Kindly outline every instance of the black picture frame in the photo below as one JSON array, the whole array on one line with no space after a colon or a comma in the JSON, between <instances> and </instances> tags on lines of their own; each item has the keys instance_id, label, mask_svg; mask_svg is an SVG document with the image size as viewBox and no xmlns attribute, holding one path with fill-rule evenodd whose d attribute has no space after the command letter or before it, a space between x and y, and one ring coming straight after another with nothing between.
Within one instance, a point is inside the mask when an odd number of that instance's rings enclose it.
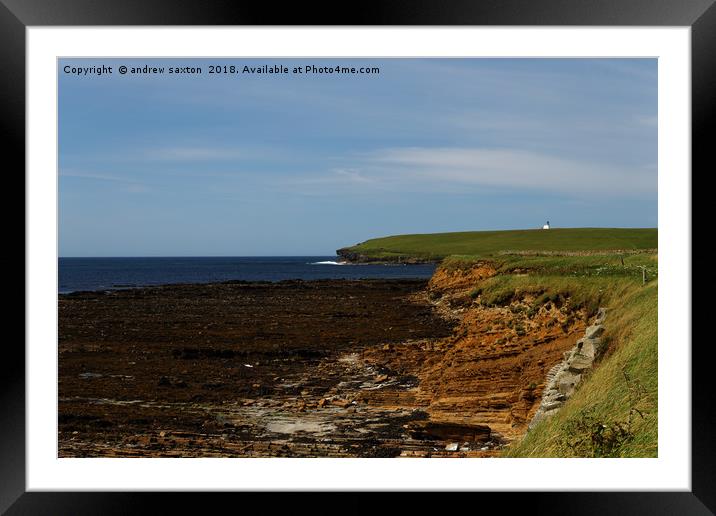
<instances>
[{"instance_id":1,"label":"black picture frame","mask_svg":"<svg viewBox=\"0 0 716 516\"><path fill-rule=\"evenodd\" d=\"M537 0L383 1L365 1L355 4L312 2L284 4L280 9L267 2L219 0L201 2L193 0L0 0L0 96L3 154L9 175L25 169L25 29L30 26L203 25L458 25L690 26L692 31L692 180L713 168L710 136L716 123L716 7L713 0ZM508 504L511 508L524 504L531 512L560 514L712 514L716 511L715 416L712 409L715 400L709 356L710 342L692 344L692 488L691 492L549 493L479 493L479 503ZM192 512L199 507L206 509L206 496L189 494L29 492L25 491L25 352L18 339L5 341L0 368L0 512L8 514L109 514L155 512L150 503L159 498L164 512ZM360 502L341 501L342 510L366 512L375 506L362 495ZM225 498L241 495L243 508L254 502L255 494L221 494ZM418 495L403 503L402 510L410 510L424 503ZM304 495L289 495L294 509L309 503ZM692 302L693 314L708 308ZM694 215L694 227L702 227ZM699 265L692 259L693 271Z\"/></svg>"}]
</instances>

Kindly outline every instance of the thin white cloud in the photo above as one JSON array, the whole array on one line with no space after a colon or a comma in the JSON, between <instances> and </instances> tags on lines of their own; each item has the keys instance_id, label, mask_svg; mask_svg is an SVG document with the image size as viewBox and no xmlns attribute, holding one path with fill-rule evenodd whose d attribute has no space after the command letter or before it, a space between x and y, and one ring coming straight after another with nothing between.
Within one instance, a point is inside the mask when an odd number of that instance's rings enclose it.
<instances>
[{"instance_id":1,"label":"thin white cloud","mask_svg":"<svg viewBox=\"0 0 716 516\"><path fill-rule=\"evenodd\" d=\"M353 166L291 181L293 185L312 186L312 193L330 193L338 189L351 188L352 192L362 188L386 191L459 191L466 188L507 189L517 191L530 191L580 197L597 196L624 199L632 198L639 199L655 196L657 187L656 172L653 167L647 165L632 167L567 159L531 151L504 149L430 147L405 147L384 149L348 158Z\"/></svg>"},{"instance_id":2,"label":"thin white cloud","mask_svg":"<svg viewBox=\"0 0 716 516\"><path fill-rule=\"evenodd\" d=\"M378 178L366 176L361 170L354 168L333 168L328 173L308 175L302 177L281 179L282 182L294 185L340 185L373 184L378 182Z\"/></svg>"},{"instance_id":3,"label":"thin white cloud","mask_svg":"<svg viewBox=\"0 0 716 516\"><path fill-rule=\"evenodd\" d=\"M132 179L120 176L102 173L86 172L67 170L61 170L58 174L62 177L69 177L89 179L118 182L139 184L140 182Z\"/></svg>"},{"instance_id":4,"label":"thin white cloud","mask_svg":"<svg viewBox=\"0 0 716 516\"><path fill-rule=\"evenodd\" d=\"M370 159L385 175L397 175L419 181L442 182L549 191L561 193L610 195L622 197L650 195L656 193L656 177L652 172L641 167L630 168L622 166L586 162L556 157L535 152L509 149L455 148L428 148L413 147L388 149L376 152Z\"/></svg>"},{"instance_id":5,"label":"thin white cloud","mask_svg":"<svg viewBox=\"0 0 716 516\"><path fill-rule=\"evenodd\" d=\"M72 170L60 170L59 177L66 177L95 180L103 182L118 183L119 190L129 193L137 194L150 192L151 190L149 186L143 182L135 179L111 174L88 172Z\"/></svg>"},{"instance_id":6,"label":"thin white cloud","mask_svg":"<svg viewBox=\"0 0 716 516\"><path fill-rule=\"evenodd\" d=\"M354 169L336 169L332 172L334 172L336 177L347 182L352 183L370 183L374 182L374 179L362 175L361 171Z\"/></svg>"},{"instance_id":7,"label":"thin white cloud","mask_svg":"<svg viewBox=\"0 0 716 516\"><path fill-rule=\"evenodd\" d=\"M146 159L162 161L203 161L226 160L234 160L243 157L244 153L239 150L235 149L208 147L188 147L178 146L176 147L165 147L147 150L142 154Z\"/></svg>"}]
</instances>

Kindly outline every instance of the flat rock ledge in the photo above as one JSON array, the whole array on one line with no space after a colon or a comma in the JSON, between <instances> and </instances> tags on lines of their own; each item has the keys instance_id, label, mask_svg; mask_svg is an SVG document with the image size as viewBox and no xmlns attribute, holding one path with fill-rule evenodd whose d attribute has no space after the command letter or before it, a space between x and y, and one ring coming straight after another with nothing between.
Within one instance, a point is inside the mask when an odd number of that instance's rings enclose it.
<instances>
[{"instance_id":1,"label":"flat rock ledge","mask_svg":"<svg viewBox=\"0 0 716 516\"><path fill-rule=\"evenodd\" d=\"M540 405L528 427L528 432L539 422L556 414L563 404L571 397L586 371L592 368L594 362L604 350L604 344L601 336L604 330L603 323L606 316L606 308L600 308L593 324L586 329L584 336L577 341L575 346L564 354L564 359L549 370L547 377L547 383L543 393Z\"/></svg>"}]
</instances>

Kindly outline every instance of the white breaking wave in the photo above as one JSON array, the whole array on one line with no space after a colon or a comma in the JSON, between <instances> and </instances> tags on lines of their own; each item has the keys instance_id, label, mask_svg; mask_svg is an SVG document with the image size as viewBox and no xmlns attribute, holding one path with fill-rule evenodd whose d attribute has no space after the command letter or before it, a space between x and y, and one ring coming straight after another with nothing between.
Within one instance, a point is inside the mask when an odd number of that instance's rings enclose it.
<instances>
[{"instance_id":1,"label":"white breaking wave","mask_svg":"<svg viewBox=\"0 0 716 516\"><path fill-rule=\"evenodd\" d=\"M343 262L329 261L321 261L317 262L313 262L309 264L316 265L345 265L345 263Z\"/></svg>"}]
</instances>

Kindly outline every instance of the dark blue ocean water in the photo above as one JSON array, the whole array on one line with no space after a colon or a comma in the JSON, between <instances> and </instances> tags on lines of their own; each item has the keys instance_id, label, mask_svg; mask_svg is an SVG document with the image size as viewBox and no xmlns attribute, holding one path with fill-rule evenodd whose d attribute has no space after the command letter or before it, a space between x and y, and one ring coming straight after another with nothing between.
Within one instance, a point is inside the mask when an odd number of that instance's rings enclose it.
<instances>
[{"instance_id":1,"label":"dark blue ocean water","mask_svg":"<svg viewBox=\"0 0 716 516\"><path fill-rule=\"evenodd\" d=\"M278 281L292 279L312 280L317 279L405 278L429 278L436 267L431 264L409 265L340 265L318 262L336 262L337 256L311 256L307 257L174 257L130 258L59 258L59 293L83 290L102 290L179 283L206 283L233 280L260 281Z\"/></svg>"}]
</instances>

